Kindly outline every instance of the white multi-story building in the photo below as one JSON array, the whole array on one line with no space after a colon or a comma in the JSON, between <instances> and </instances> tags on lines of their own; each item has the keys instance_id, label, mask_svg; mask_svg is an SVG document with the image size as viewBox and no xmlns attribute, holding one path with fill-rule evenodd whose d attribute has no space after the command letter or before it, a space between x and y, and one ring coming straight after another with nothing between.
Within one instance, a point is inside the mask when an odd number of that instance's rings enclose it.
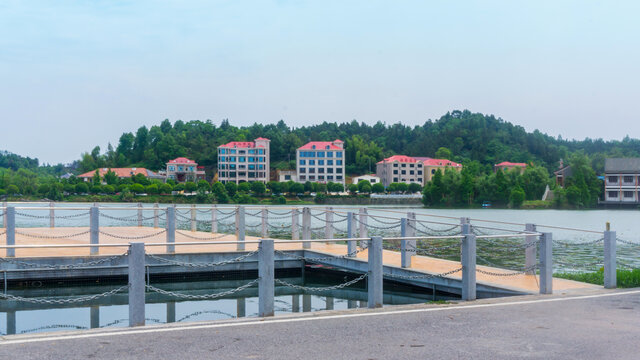
<instances>
[{"instance_id":1,"label":"white multi-story building","mask_svg":"<svg viewBox=\"0 0 640 360\"><path fill-rule=\"evenodd\" d=\"M336 140L331 142L319 141L310 142L297 149L296 154L296 165L297 181L302 183L309 182L325 183L332 182L345 184L345 162L344 143L340 140Z\"/></svg>"},{"instance_id":2,"label":"white multi-story building","mask_svg":"<svg viewBox=\"0 0 640 360\"><path fill-rule=\"evenodd\" d=\"M231 142L218 146L218 180L223 183L232 182L238 183L245 182L253 182L258 181L266 183L269 181L270 173L270 150L269 148L270 140L265 138L258 138L253 142Z\"/></svg>"},{"instance_id":3,"label":"white multi-story building","mask_svg":"<svg viewBox=\"0 0 640 360\"><path fill-rule=\"evenodd\" d=\"M606 203L619 203L623 204L640 203L640 158L607 158L605 161L605 179L604 183L605 191L604 198Z\"/></svg>"},{"instance_id":4,"label":"white multi-story building","mask_svg":"<svg viewBox=\"0 0 640 360\"><path fill-rule=\"evenodd\" d=\"M424 177L423 170L423 162L411 157L403 155L395 155L381 161L376 164L376 176L380 178L385 187L392 183L417 183L422 186L424 185L423 181Z\"/></svg>"}]
</instances>

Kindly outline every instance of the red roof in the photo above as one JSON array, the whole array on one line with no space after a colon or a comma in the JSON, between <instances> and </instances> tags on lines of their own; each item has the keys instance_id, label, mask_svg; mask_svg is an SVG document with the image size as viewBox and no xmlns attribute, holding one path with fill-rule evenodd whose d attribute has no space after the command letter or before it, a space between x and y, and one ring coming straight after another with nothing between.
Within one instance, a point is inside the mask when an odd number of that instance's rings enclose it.
<instances>
[{"instance_id":1,"label":"red roof","mask_svg":"<svg viewBox=\"0 0 640 360\"><path fill-rule=\"evenodd\" d=\"M379 162L377 163L393 162L410 163L414 163L418 162L418 160L412 157L411 157L404 155L394 155Z\"/></svg>"},{"instance_id":2,"label":"red roof","mask_svg":"<svg viewBox=\"0 0 640 360\"><path fill-rule=\"evenodd\" d=\"M125 178L134 176L138 174L141 174L145 176L155 176L156 174L151 171L144 168L110 168L110 170L116 174L119 178ZM94 176L95 170L88 172L77 176L80 178L90 178ZM98 170L101 177L103 177L108 172L109 168L100 168Z\"/></svg>"},{"instance_id":3,"label":"red roof","mask_svg":"<svg viewBox=\"0 0 640 360\"><path fill-rule=\"evenodd\" d=\"M445 166L458 167L462 167L462 165L460 164L447 159L438 159L429 158L422 160L421 158L420 161L422 161L424 165L429 166Z\"/></svg>"},{"instance_id":4,"label":"red roof","mask_svg":"<svg viewBox=\"0 0 640 360\"><path fill-rule=\"evenodd\" d=\"M497 167L510 167L508 166L515 167L525 167L528 165L525 163L514 163L505 161L495 165Z\"/></svg>"},{"instance_id":5,"label":"red roof","mask_svg":"<svg viewBox=\"0 0 640 360\"><path fill-rule=\"evenodd\" d=\"M180 157L169 161L168 163L175 164L196 164L196 162L187 158L183 157Z\"/></svg>"},{"instance_id":6,"label":"red roof","mask_svg":"<svg viewBox=\"0 0 640 360\"><path fill-rule=\"evenodd\" d=\"M260 145L261 146L256 146L255 142L229 142L229 143L222 145L218 147L225 148L254 148L258 147L260 148L264 148L264 146Z\"/></svg>"},{"instance_id":7,"label":"red roof","mask_svg":"<svg viewBox=\"0 0 640 360\"><path fill-rule=\"evenodd\" d=\"M260 140L269 141L271 140L266 138L260 137L254 140L257 140L255 141Z\"/></svg>"},{"instance_id":8,"label":"red roof","mask_svg":"<svg viewBox=\"0 0 640 360\"><path fill-rule=\"evenodd\" d=\"M297 149L302 150L327 150L325 149L334 150L340 150L344 149L338 146L334 145L334 143L338 142L342 142L339 140L337 140L333 142L327 141L316 141L310 142Z\"/></svg>"}]
</instances>

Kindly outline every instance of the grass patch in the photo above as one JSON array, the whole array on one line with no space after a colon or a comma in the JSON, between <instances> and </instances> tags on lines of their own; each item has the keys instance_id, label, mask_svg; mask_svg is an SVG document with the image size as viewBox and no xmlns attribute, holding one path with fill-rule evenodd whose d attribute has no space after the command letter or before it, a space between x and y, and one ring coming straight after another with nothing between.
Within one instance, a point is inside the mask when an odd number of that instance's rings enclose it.
<instances>
[{"instance_id":1,"label":"grass patch","mask_svg":"<svg viewBox=\"0 0 640 360\"><path fill-rule=\"evenodd\" d=\"M567 273L555 273L554 276L555 277L578 281L600 285L604 285L604 270L601 269L595 272ZM635 269L633 270L617 270L617 287L622 288L629 288L640 287L640 269Z\"/></svg>"}]
</instances>

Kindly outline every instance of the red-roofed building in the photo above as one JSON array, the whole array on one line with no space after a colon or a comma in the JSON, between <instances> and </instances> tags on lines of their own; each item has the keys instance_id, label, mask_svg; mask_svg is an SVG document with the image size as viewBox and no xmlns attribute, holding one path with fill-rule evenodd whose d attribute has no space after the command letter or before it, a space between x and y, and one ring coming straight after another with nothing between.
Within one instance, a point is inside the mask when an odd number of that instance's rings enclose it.
<instances>
[{"instance_id":1,"label":"red-roofed building","mask_svg":"<svg viewBox=\"0 0 640 360\"><path fill-rule=\"evenodd\" d=\"M166 174L166 179L171 179L177 182L197 181L198 180L205 179L205 172L202 167L198 167L198 164L194 161L184 157L179 157L166 163L167 167Z\"/></svg>"},{"instance_id":2,"label":"red-roofed building","mask_svg":"<svg viewBox=\"0 0 640 360\"><path fill-rule=\"evenodd\" d=\"M104 176L110 169L119 178L130 178L136 175L140 174L148 178L162 178L162 177L151 171L145 168L99 168L98 171L102 179ZM91 181L96 171L97 170L93 170L82 174L77 176L85 181Z\"/></svg>"},{"instance_id":3,"label":"red-roofed building","mask_svg":"<svg viewBox=\"0 0 640 360\"><path fill-rule=\"evenodd\" d=\"M265 138L259 137L253 142L231 142L218 146L218 180L223 183L232 182L239 183L260 181L266 184L269 180L270 174L270 140Z\"/></svg>"},{"instance_id":4,"label":"red-roofed building","mask_svg":"<svg viewBox=\"0 0 640 360\"><path fill-rule=\"evenodd\" d=\"M455 171L461 171L463 166L460 164L447 159L437 159L426 157L414 157L423 163L424 171L424 184L430 181L439 168L443 174L447 169L457 170Z\"/></svg>"},{"instance_id":5,"label":"red-roofed building","mask_svg":"<svg viewBox=\"0 0 640 360\"><path fill-rule=\"evenodd\" d=\"M394 155L381 161L376 164L376 176L380 178L382 183L386 187L393 183L417 183L423 186L424 176L423 163L415 158L404 155Z\"/></svg>"},{"instance_id":6,"label":"red-roofed building","mask_svg":"<svg viewBox=\"0 0 640 360\"><path fill-rule=\"evenodd\" d=\"M321 183L333 182L338 183L345 184L345 163L344 142L340 140L332 141L313 141L306 144L297 149L296 154L296 163L297 181L303 183L307 181Z\"/></svg>"},{"instance_id":7,"label":"red-roofed building","mask_svg":"<svg viewBox=\"0 0 640 360\"><path fill-rule=\"evenodd\" d=\"M526 168L527 164L525 163L514 163L505 161L494 165L494 171L497 171L498 169L502 169L502 171L507 171L515 168L519 169L520 173L523 173Z\"/></svg>"}]
</instances>

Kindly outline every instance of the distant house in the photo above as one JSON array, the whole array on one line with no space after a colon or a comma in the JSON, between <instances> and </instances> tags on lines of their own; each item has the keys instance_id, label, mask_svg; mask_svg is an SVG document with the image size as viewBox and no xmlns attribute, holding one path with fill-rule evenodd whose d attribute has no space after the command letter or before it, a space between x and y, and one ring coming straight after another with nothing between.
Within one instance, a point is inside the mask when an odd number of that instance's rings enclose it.
<instances>
[{"instance_id":1,"label":"distant house","mask_svg":"<svg viewBox=\"0 0 640 360\"><path fill-rule=\"evenodd\" d=\"M269 181L270 177L270 140L265 138L259 137L254 142L240 141L234 141L218 146L218 180L224 183L233 182L235 183L259 181L265 183Z\"/></svg>"},{"instance_id":2,"label":"distant house","mask_svg":"<svg viewBox=\"0 0 640 360\"><path fill-rule=\"evenodd\" d=\"M386 187L393 183L417 183L422 186L424 183L423 163L415 158L404 155L395 155L380 161L376 165L376 176L380 178L382 183Z\"/></svg>"},{"instance_id":3,"label":"distant house","mask_svg":"<svg viewBox=\"0 0 640 360\"><path fill-rule=\"evenodd\" d=\"M507 171L516 168L514 169L519 169L520 173L523 173L527 166L527 164L525 163L514 163L505 161L494 165L494 171L498 171L496 170L500 169L503 171Z\"/></svg>"},{"instance_id":4,"label":"distant house","mask_svg":"<svg viewBox=\"0 0 640 360\"><path fill-rule=\"evenodd\" d=\"M357 185L360 181L364 180L369 181L370 184L382 183L380 178L374 174L366 174L368 175L363 175L355 177L352 178L352 183Z\"/></svg>"},{"instance_id":5,"label":"distant house","mask_svg":"<svg viewBox=\"0 0 640 360\"><path fill-rule=\"evenodd\" d=\"M297 182L297 175L296 170L277 170L277 174L278 182L285 182L292 181Z\"/></svg>"},{"instance_id":6,"label":"distant house","mask_svg":"<svg viewBox=\"0 0 640 360\"><path fill-rule=\"evenodd\" d=\"M344 142L338 139L331 141L312 141L300 147L296 150L296 161L297 181L303 183L307 181L311 182L324 183L332 182L345 184L345 161Z\"/></svg>"},{"instance_id":7,"label":"distant house","mask_svg":"<svg viewBox=\"0 0 640 360\"><path fill-rule=\"evenodd\" d=\"M463 167L462 165L453 161L446 159L437 159L426 157L414 157L423 163L424 171L424 184L430 181L439 168L443 174L446 169L451 169L457 171L461 171Z\"/></svg>"},{"instance_id":8,"label":"distant house","mask_svg":"<svg viewBox=\"0 0 640 360\"><path fill-rule=\"evenodd\" d=\"M104 176L110 169L119 178L130 178L139 174L151 179L162 179L162 177L155 173L145 168L99 168L98 171L102 179ZM77 176L78 178L82 179L86 182L91 181L97 170L93 170L82 174Z\"/></svg>"},{"instance_id":9,"label":"distant house","mask_svg":"<svg viewBox=\"0 0 640 360\"><path fill-rule=\"evenodd\" d=\"M199 167L197 163L194 161L184 157L179 157L166 163L166 179L171 179L177 182L185 182L190 181L205 180L205 172L203 167Z\"/></svg>"},{"instance_id":10,"label":"distant house","mask_svg":"<svg viewBox=\"0 0 640 360\"><path fill-rule=\"evenodd\" d=\"M569 165L562 167L554 172L555 179L556 185L561 186L559 187L564 187L566 182L566 179L572 176L572 169L570 165Z\"/></svg>"},{"instance_id":11,"label":"distant house","mask_svg":"<svg viewBox=\"0 0 640 360\"><path fill-rule=\"evenodd\" d=\"M623 203L627 204L640 203L640 158L607 158L605 161L605 180L604 184L605 195L604 197L605 203Z\"/></svg>"}]
</instances>

